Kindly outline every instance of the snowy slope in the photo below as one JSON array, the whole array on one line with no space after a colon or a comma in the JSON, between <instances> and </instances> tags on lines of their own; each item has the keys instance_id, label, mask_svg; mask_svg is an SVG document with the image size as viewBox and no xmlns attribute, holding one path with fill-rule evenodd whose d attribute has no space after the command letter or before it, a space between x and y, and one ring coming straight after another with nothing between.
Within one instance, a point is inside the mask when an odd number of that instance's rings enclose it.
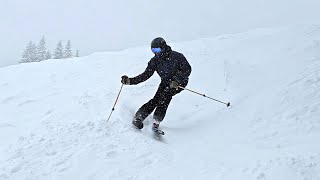
<instances>
[{"instance_id":1,"label":"snowy slope","mask_svg":"<svg viewBox=\"0 0 320 180\"><path fill-rule=\"evenodd\" d=\"M96 53L86 57L72 59L68 61L56 60L0 68L0 179L174 179L228 179L247 180L256 179L285 180L320 180L320 174L320 104L320 26L303 27L286 27L270 29L258 29L243 33L172 44L173 49L184 53L193 68L188 87L232 104L230 108L186 91L174 97L165 120L161 125L166 134L161 140L155 139L150 131L152 118L146 120L144 129L140 132L132 128L131 123L132 116L139 107L153 96L160 80L156 74L148 81L136 86L125 86L113 115L108 124L106 121L120 87L120 78L124 73L133 76L142 72L151 56L149 47L140 47L117 52Z\"/></svg>"}]
</instances>

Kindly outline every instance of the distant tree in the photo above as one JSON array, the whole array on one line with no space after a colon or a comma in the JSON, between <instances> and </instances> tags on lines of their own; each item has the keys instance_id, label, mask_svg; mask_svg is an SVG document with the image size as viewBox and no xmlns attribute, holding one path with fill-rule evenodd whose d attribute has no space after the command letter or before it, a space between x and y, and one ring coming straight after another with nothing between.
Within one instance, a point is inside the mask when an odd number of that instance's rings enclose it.
<instances>
[{"instance_id":1,"label":"distant tree","mask_svg":"<svg viewBox=\"0 0 320 180\"><path fill-rule=\"evenodd\" d=\"M37 48L36 49L36 53L37 59L35 60L39 62L40 61L46 60L46 52L47 54L46 45L46 41L44 35L38 44Z\"/></svg>"},{"instance_id":2,"label":"distant tree","mask_svg":"<svg viewBox=\"0 0 320 180\"><path fill-rule=\"evenodd\" d=\"M31 62L30 54L30 50L32 42L33 41L29 41L29 42L24 51L21 59L19 63L26 63Z\"/></svg>"},{"instance_id":3,"label":"distant tree","mask_svg":"<svg viewBox=\"0 0 320 180\"><path fill-rule=\"evenodd\" d=\"M53 58L52 57L51 53L48 49L45 56L45 60L49 59Z\"/></svg>"},{"instance_id":4,"label":"distant tree","mask_svg":"<svg viewBox=\"0 0 320 180\"><path fill-rule=\"evenodd\" d=\"M79 50L77 50L75 56L75 57L79 57Z\"/></svg>"},{"instance_id":5,"label":"distant tree","mask_svg":"<svg viewBox=\"0 0 320 180\"><path fill-rule=\"evenodd\" d=\"M64 58L63 47L61 39L58 43L53 55L53 59L63 59Z\"/></svg>"},{"instance_id":6,"label":"distant tree","mask_svg":"<svg viewBox=\"0 0 320 180\"><path fill-rule=\"evenodd\" d=\"M24 63L35 62L37 59L36 52L36 48L37 48L34 42L30 41L29 42L25 50L24 51L23 56L22 54L22 58L20 62L20 63Z\"/></svg>"},{"instance_id":7,"label":"distant tree","mask_svg":"<svg viewBox=\"0 0 320 180\"><path fill-rule=\"evenodd\" d=\"M69 39L68 41L65 48L64 54L64 58L72 58L73 56L72 51L71 42Z\"/></svg>"}]
</instances>

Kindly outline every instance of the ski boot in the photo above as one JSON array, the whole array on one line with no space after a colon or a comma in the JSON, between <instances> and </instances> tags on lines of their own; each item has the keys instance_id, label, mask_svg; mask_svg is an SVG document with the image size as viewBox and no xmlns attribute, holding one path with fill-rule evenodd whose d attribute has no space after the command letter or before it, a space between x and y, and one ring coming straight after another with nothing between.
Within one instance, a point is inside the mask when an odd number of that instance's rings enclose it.
<instances>
[{"instance_id":1,"label":"ski boot","mask_svg":"<svg viewBox=\"0 0 320 180\"><path fill-rule=\"evenodd\" d=\"M143 122L142 121L138 119L134 119L132 123L136 128L141 129L144 127Z\"/></svg>"},{"instance_id":2,"label":"ski boot","mask_svg":"<svg viewBox=\"0 0 320 180\"><path fill-rule=\"evenodd\" d=\"M157 134L158 135L164 135L165 134L161 129L160 131L159 126L160 122L159 121L155 121L153 124L152 128L153 132Z\"/></svg>"},{"instance_id":3,"label":"ski boot","mask_svg":"<svg viewBox=\"0 0 320 180\"><path fill-rule=\"evenodd\" d=\"M160 122L158 121L154 121L152 128L153 131L157 131L159 127Z\"/></svg>"}]
</instances>

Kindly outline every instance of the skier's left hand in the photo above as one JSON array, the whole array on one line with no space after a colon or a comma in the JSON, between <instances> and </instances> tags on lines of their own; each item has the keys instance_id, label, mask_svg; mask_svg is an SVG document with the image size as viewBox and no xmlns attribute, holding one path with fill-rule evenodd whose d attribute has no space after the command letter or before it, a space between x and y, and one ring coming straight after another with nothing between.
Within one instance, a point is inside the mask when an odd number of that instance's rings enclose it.
<instances>
[{"instance_id":1,"label":"skier's left hand","mask_svg":"<svg viewBox=\"0 0 320 180\"><path fill-rule=\"evenodd\" d=\"M170 88L173 88L177 90L179 89L179 83L175 81L172 81L170 84Z\"/></svg>"},{"instance_id":2,"label":"skier's left hand","mask_svg":"<svg viewBox=\"0 0 320 180\"><path fill-rule=\"evenodd\" d=\"M121 83L126 85L130 85L130 80L128 76L124 75L121 77L121 80L122 78Z\"/></svg>"}]
</instances>

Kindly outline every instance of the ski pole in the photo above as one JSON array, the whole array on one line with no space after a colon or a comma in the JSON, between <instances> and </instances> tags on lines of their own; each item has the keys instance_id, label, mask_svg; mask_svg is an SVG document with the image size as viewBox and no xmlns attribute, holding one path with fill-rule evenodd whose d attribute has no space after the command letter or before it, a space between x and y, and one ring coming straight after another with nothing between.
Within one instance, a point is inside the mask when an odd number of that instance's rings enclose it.
<instances>
[{"instance_id":1,"label":"ski pole","mask_svg":"<svg viewBox=\"0 0 320 180\"><path fill-rule=\"evenodd\" d=\"M122 84L120 90L118 94L115 102L110 114L107 120L107 122L108 122L112 114L115 109L115 107L119 98L121 92L124 84Z\"/></svg>"},{"instance_id":2,"label":"ski pole","mask_svg":"<svg viewBox=\"0 0 320 180\"><path fill-rule=\"evenodd\" d=\"M181 86L178 86L179 88L192 92L202 96L210 99L218 102L223 104L227 105L228 108L231 104L229 103L231 102L226 103L213 98L209 97L204 94L202 94L198 92L191 90Z\"/></svg>"}]
</instances>

